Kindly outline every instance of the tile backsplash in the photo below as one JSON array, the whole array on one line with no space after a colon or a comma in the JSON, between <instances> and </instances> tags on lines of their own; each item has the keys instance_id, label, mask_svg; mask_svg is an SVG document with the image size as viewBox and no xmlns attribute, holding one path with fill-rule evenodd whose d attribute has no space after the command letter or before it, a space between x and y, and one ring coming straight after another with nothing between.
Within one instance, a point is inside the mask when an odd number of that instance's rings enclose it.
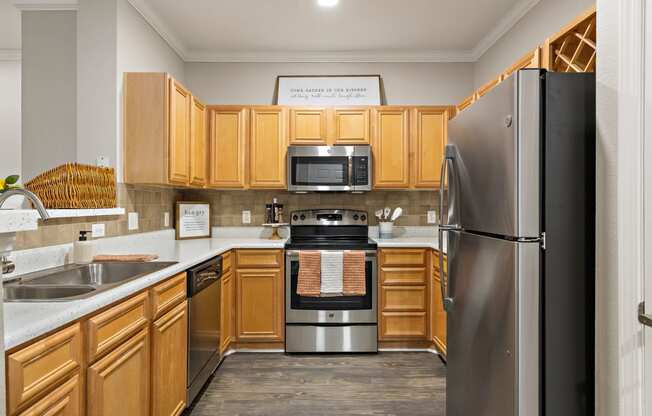
<instances>
[{"instance_id":1,"label":"tile backsplash","mask_svg":"<svg viewBox=\"0 0 652 416\"><path fill-rule=\"evenodd\" d=\"M85 230L90 231L93 223L102 223L106 225L104 236L108 237L173 228L175 202L181 198L179 190L164 188L136 186L123 184L117 184L117 198L118 206L125 208L127 212L137 212L139 216L139 230L128 231L127 215L117 216L51 219L45 222L39 221L39 230L18 233L15 250L19 250L70 243L77 240L80 231ZM164 212L170 213L170 227L164 227Z\"/></svg>"},{"instance_id":2,"label":"tile backsplash","mask_svg":"<svg viewBox=\"0 0 652 416\"><path fill-rule=\"evenodd\" d=\"M18 233L15 250L22 250L69 243L77 240L80 230L90 230L93 223L104 223L106 237L169 229L174 227L175 205L176 201L208 201L211 205L211 220L213 226L260 226L264 221L265 204L270 203L275 196L284 205L285 219L289 219L290 212L300 209L325 208L344 208L365 210L370 213L370 225L376 225L377 221L373 214L375 210L385 207L395 208L399 206L403 208L403 216L396 222L396 226L427 226L427 211L434 209L438 205L437 191L374 191L363 194L333 193L294 194L284 191L270 191L250 190L246 191L186 190L118 184L117 189L118 206L139 214L139 230L129 231L127 215L117 216L57 219L39 223L39 230ZM242 210L251 210L251 224L242 224ZM164 212L169 212L170 222L168 227L164 226Z\"/></svg>"},{"instance_id":3,"label":"tile backsplash","mask_svg":"<svg viewBox=\"0 0 652 416\"><path fill-rule=\"evenodd\" d=\"M438 204L438 192L432 191L373 191L365 194L327 193L295 194L284 191L237 191L189 190L183 192L183 197L190 201L208 201L211 205L211 220L213 226L242 226L242 210L251 210L252 222L247 225L258 226L264 222L265 204L271 203L273 198L278 198L279 202L284 204L285 221L289 220L290 212L301 209L328 208L341 208L356 209L368 211L371 225L377 224L374 211L386 207L395 208L400 206L403 210L403 215L395 224L401 226L427 226L427 211L435 209Z\"/></svg>"}]
</instances>

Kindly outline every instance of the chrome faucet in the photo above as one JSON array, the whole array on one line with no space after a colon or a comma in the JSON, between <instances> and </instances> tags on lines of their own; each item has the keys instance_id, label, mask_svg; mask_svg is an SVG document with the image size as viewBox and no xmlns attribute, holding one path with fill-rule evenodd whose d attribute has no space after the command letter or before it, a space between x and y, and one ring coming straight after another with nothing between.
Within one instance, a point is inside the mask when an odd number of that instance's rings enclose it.
<instances>
[{"instance_id":1,"label":"chrome faucet","mask_svg":"<svg viewBox=\"0 0 652 416\"><path fill-rule=\"evenodd\" d=\"M0 194L0 209L5 201L9 198L13 196L19 195L23 196L29 200L34 206L43 220L48 220L50 217L41 200L32 192L21 188L8 190Z\"/></svg>"}]
</instances>

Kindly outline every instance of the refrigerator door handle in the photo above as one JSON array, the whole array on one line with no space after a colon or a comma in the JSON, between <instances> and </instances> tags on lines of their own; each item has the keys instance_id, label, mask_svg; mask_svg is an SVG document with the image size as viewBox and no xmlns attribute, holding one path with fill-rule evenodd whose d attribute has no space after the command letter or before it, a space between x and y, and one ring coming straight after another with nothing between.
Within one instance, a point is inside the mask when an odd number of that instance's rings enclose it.
<instances>
[{"instance_id":1,"label":"refrigerator door handle","mask_svg":"<svg viewBox=\"0 0 652 416\"><path fill-rule=\"evenodd\" d=\"M449 293L449 288L450 284L448 272L444 268L443 243L445 232L454 231L459 231L463 228L457 224L449 224L445 223L444 206L444 199L443 195L445 190L446 174L450 173L453 179L452 183L457 185L456 176L454 170L454 154L452 146L447 146L446 151L446 155L442 162L440 173L439 206L440 211L440 222L438 232L439 267L441 279L441 286L440 284L444 310L448 311L452 307L453 301ZM457 198L457 188L453 188L449 183L449 197ZM459 205L457 201L453 201L453 210L459 209ZM460 217L454 214L453 217L458 220Z\"/></svg>"}]
</instances>

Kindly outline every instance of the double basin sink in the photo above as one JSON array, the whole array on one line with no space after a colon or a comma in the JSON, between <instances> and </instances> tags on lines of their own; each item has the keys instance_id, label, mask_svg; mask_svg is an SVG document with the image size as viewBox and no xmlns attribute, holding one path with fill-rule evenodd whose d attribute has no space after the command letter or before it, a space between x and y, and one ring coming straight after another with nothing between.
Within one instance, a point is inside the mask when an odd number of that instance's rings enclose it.
<instances>
[{"instance_id":1,"label":"double basin sink","mask_svg":"<svg viewBox=\"0 0 652 416\"><path fill-rule=\"evenodd\" d=\"M84 299L151 273L161 270L177 263L175 262L135 262L131 263L94 263L82 265L69 265L27 274L3 284L5 302L49 302L68 301Z\"/></svg>"}]
</instances>

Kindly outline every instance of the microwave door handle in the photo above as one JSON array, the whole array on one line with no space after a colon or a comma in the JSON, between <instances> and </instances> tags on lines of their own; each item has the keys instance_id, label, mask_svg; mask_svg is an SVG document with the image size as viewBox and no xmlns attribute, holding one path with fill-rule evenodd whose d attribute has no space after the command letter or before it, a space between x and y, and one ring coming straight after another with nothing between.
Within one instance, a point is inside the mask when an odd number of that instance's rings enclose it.
<instances>
[{"instance_id":1,"label":"microwave door handle","mask_svg":"<svg viewBox=\"0 0 652 416\"><path fill-rule=\"evenodd\" d=\"M353 158L352 156L348 156L348 179L350 190L354 190L354 186L353 169Z\"/></svg>"}]
</instances>

